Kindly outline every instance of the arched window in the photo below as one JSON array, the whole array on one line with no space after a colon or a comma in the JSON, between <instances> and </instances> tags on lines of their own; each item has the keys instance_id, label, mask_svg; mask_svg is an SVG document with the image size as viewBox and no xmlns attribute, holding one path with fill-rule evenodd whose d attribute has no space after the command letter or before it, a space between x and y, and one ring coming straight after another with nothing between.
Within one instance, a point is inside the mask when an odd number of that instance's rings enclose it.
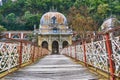
<instances>
[{"instance_id":1,"label":"arched window","mask_svg":"<svg viewBox=\"0 0 120 80\"><path fill-rule=\"evenodd\" d=\"M52 18L52 23L55 24L56 22L56 17L54 15Z\"/></svg>"},{"instance_id":2,"label":"arched window","mask_svg":"<svg viewBox=\"0 0 120 80\"><path fill-rule=\"evenodd\" d=\"M15 36L14 34L12 38L16 39L20 38L19 35L16 34Z\"/></svg>"},{"instance_id":3,"label":"arched window","mask_svg":"<svg viewBox=\"0 0 120 80\"><path fill-rule=\"evenodd\" d=\"M28 39L29 38L27 34L26 36L25 34L24 39Z\"/></svg>"},{"instance_id":4,"label":"arched window","mask_svg":"<svg viewBox=\"0 0 120 80\"><path fill-rule=\"evenodd\" d=\"M64 48L68 46L68 42L66 41L64 41L62 45L63 49Z\"/></svg>"}]
</instances>

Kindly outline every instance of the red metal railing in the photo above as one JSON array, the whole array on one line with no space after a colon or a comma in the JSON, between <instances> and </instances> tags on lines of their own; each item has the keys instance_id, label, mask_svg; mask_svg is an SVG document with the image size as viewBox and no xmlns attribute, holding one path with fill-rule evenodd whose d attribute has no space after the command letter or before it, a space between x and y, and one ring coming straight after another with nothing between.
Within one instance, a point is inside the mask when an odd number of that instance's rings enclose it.
<instances>
[{"instance_id":1,"label":"red metal railing","mask_svg":"<svg viewBox=\"0 0 120 80\"><path fill-rule=\"evenodd\" d=\"M21 40L17 40L5 38L5 40L1 41L0 44L0 74L3 76L0 76L1 77L7 75L8 73L14 71L11 69L15 69L16 70L22 67L35 62L36 61L49 53L50 52L46 49L44 49L36 45L36 44L29 41Z\"/></svg>"},{"instance_id":2,"label":"red metal railing","mask_svg":"<svg viewBox=\"0 0 120 80\"><path fill-rule=\"evenodd\" d=\"M72 45L69 46L63 49L61 53L81 61L86 65L84 66L88 66L89 65L101 70L109 74L110 74L110 80L115 80L117 76L120 80L120 27L116 27L118 28L115 28L106 32L102 32L97 34L96 36L92 36L91 38L82 39L79 41L78 41ZM71 48L72 46L76 46L76 48ZM70 53L69 49L71 49L72 53Z\"/></svg>"}]
</instances>

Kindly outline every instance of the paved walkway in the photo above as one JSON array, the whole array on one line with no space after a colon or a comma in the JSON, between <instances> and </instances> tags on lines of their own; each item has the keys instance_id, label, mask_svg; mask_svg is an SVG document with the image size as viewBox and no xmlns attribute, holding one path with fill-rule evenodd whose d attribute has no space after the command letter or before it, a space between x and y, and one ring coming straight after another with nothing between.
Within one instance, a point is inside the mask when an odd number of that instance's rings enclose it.
<instances>
[{"instance_id":1,"label":"paved walkway","mask_svg":"<svg viewBox=\"0 0 120 80\"><path fill-rule=\"evenodd\" d=\"M91 73L85 68L81 65L79 65L75 63L70 59L69 58L64 56L65 55L49 55L47 56L39 61L39 62L33 65L25 67L26 68L20 69L21 70L15 72L11 74L10 74L4 78L2 79L5 80L97 80L97 79L96 75L95 75Z\"/></svg>"}]
</instances>

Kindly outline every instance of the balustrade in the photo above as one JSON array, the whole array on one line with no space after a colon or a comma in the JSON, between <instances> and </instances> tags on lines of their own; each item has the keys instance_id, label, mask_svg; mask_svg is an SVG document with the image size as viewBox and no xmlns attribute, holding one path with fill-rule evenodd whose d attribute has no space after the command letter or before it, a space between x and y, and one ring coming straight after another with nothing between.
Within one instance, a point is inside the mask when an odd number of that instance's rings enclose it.
<instances>
[{"instance_id":1,"label":"balustrade","mask_svg":"<svg viewBox=\"0 0 120 80\"><path fill-rule=\"evenodd\" d=\"M118 77L120 80L120 32L119 34L120 30L120 26L119 28L111 30L107 32L97 35L93 37L89 38L89 42L88 39L79 41L80 42L78 43L84 42L80 45L81 44L77 44L78 42L74 43L74 44L67 47L62 50L61 53L81 61L88 65L92 66L97 69L99 69L110 74L110 80L115 80L116 78L114 77ZM71 55L69 50L73 51L72 52L72 55ZM70 48L73 47L76 46L76 50L75 48Z\"/></svg>"},{"instance_id":2,"label":"balustrade","mask_svg":"<svg viewBox=\"0 0 120 80\"><path fill-rule=\"evenodd\" d=\"M59 29L55 30L49 29L42 29L35 31L38 32L40 34L72 34L72 30L70 29Z\"/></svg>"},{"instance_id":3,"label":"balustrade","mask_svg":"<svg viewBox=\"0 0 120 80\"><path fill-rule=\"evenodd\" d=\"M6 41L0 42L0 72L1 76L0 77L7 75L10 71L11 72L12 69L15 69L16 70L22 67L32 63L34 62L43 56L48 54L49 52L49 51L38 46L37 46L33 43L26 41L18 40L8 39L7 43Z\"/></svg>"}]
</instances>

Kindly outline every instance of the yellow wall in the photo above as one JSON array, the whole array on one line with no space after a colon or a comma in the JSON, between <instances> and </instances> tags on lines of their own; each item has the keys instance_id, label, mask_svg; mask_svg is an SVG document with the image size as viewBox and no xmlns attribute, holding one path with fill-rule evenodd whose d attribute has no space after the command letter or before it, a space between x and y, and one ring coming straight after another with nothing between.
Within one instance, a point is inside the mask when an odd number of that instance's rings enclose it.
<instances>
[{"instance_id":1,"label":"yellow wall","mask_svg":"<svg viewBox=\"0 0 120 80\"><path fill-rule=\"evenodd\" d=\"M52 42L55 41L54 38L58 38L55 40L58 41L60 47L60 44L62 46L63 41L67 41L69 44L70 46L72 43L72 36L71 35L65 36L67 35L62 35L61 37L61 41L59 37L61 36L58 35L54 36L56 35L51 36L53 35L45 35L43 36L39 35L38 38L38 45L41 46L42 46L42 42L45 41L49 42L48 43L48 48L51 52L52 50Z\"/></svg>"}]
</instances>

